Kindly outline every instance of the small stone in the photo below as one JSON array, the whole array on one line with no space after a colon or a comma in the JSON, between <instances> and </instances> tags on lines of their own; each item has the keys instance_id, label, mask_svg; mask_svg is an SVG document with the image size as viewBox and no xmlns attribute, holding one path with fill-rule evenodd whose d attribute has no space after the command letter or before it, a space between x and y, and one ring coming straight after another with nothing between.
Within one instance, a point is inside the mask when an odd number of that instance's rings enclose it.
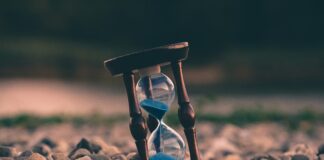
<instances>
[{"instance_id":1,"label":"small stone","mask_svg":"<svg viewBox=\"0 0 324 160\"><path fill-rule=\"evenodd\" d=\"M81 148L77 150L73 153L73 154L69 156L72 160L77 159L82 157L87 156L91 154L90 151L86 150L88 149Z\"/></svg>"},{"instance_id":2,"label":"small stone","mask_svg":"<svg viewBox=\"0 0 324 160\"><path fill-rule=\"evenodd\" d=\"M17 152L15 148L11 147L4 146L0 146L0 157L12 157L17 155Z\"/></svg>"},{"instance_id":3,"label":"small stone","mask_svg":"<svg viewBox=\"0 0 324 160\"><path fill-rule=\"evenodd\" d=\"M108 145L102 138L98 137L91 139L91 146L95 154L96 153L97 153L101 152L99 153L110 155L110 156L113 155L121 153L121 152L117 147Z\"/></svg>"},{"instance_id":4,"label":"small stone","mask_svg":"<svg viewBox=\"0 0 324 160\"><path fill-rule=\"evenodd\" d=\"M229 140L225 138L221 137L220 138L216 138L209 140L212 145L213 146L209 146L204 156L204 159L222 159L226 156L232 154L240 154L240 149Z\"/></svg>"},{"instance_id":5,"label":"small stone","mask_svg":"<svg viewBox=\"0 0 324 160\"><path fill-rule=\"evenodd\" d=\"M57 141L56 143L56 147L52 149L54 150L51 151L58 153L67 153L69 149L69 146L67 142L63 141Z\"/></svg>"},{"instance_id":6,"label":"small stone","mask_svg":"<svg viewBox=\"0 0 324 160\"><path fill-rule=\"evenodd\" d=\"M14 158L10 157L1 157L0 160L14 160Z\"/></svg>"},{"instance_id":7,"label":"small stone","mask_svg":"<svg viewBox=\"0 0 324 160\"><path fill-rule=\"evenodd\" d=\"M289 149L289 143L287 142L285 142L281 145L280 150L283 152L287 152Z\"/></svg>"},{"instance_id":8,"label":"small stone","mask_svg":"<svg viewBox=\"0 0 324 160\"><path fill-rule=\"evenodd\" d=\"M317 155L321 155L324 154L324 144L323 144L319 146Z\"/></svg>"},{"instance_id":9,"label":"small stone","mask_svg":"<svg viewBox=\"0 0 324 160\"><path fill-rule=\"evenodd\" d=\"M132 152L130 153L126 156L128 160L140 160L140 158L138 154L136 153L138 152Z\"/></svg>"},{"instance_id":10,"label":"small stone","mask_svg":"<svg viewBox=\"0 0 324 160\"><path fill-rule=\"evenodd\" d=\"M91 148L93 149L94 153L97 153L101 151L103 147L104 148L107 148L108 146L103 139L99 137L96 137L92 139L91 142Z\"/></svg>"},{"instance_id":11,"label":"small stone","mask_svg":"<svg viewBox=\"0 0 324 160\"><path fill-rule=\"evenodd\" d=\"M125 155L121 154L118 154L111 156L111 159L114 160L127 160L127 157Z\"/></svg>"},{"instance_id":12,"label":"small stone","mask_svg":"<svg viewBox=\"0 0 324 160\"><path fill-rule=\"evenodd\" d=\"M238 155L229 155L225 157L224 160L241 160L241 157Z\"/></svg>"},{"instance_id":13,"label":"small stone","mask_svg":"<svg viewBox=\"0 0 324 160\"><path fill-rule=\"evenodd\" d=\"M93 160L88 156L85 156L81 157L75 160Z\"/></svg>"},{"instance_id":14,"label":"small stone","mask_svg":"<svg viewBox=\"0 0 324 160\"><path fill-rule=\"evenodd\" d=\"M320 160L324 160L324 154L322 154L318 156L318 159Z\"/></svg>"},{"instance_id":15,"label":"small stone","mask_svg":"<svg viewBox=\"0 0 324 160\"><path fill-rule=\"evenodd\" d=\"M47 145L43 144L39 144L33 147L33 152L39 153L40 154L46 157L47 155L48 157L51 153L51 148Z\"/></svg>"},{"instance_id":16,"label":"small stone","mask_svg":"<svg viewBox=\"0 0 324 160\"><path fill-rule=\"evenodd\" d=\"M112 156L118 154L122 153L121 152L117 147L113 146L110 146L103 148L100 152L107 155Z\"/></svg>"},{"instance_id":17,"label":"small stone","mask_svg":"<svg viewBox=\"0 0 324 160\"><path fill-rule=\"evenodd\" d=\"M34 153L25 160L46 160L46 158L38 153Z\"/></svg>"},{"instance_id":18,"label":"small stone","mask_svg":"<svg viewBox=\"0 0 324 160\"><path fill-rule=\"evenodd\" d=\"M28 150L25 151L21 153L20 153L19 157L28 157L32 155L34 153L32 151Z\"/></svg>"},{"instance_id":19,"label":"small stone","mask_svg":"<svg viewBox=\"0 0 324 160\"><path fill-rule=\"evenodd\" d=\"M278 160L276 158L270 155L266 154L267 155L258 155L252 158L252 160Z\"/></svg>"},{"instance_id":20,"label":"small stone","mask_svg":"<svg viewBox=\"0 0 324 160\"><path fill-rule=\"evenodd\" d=\"M222 153L223 156L228 156L234 154L232 152L227 150L223 150Z\"/></svg>"},{"instance_id":21,"label":"small stone","mask_svg":"<svg viewBox=\"0 0 324 160\"><path fill-rule=\"evenodd\" d=\"M300 154L295 154L297 155L293 155L291 158L291 160L309 160L308 156Z\"/></svg>"},{"instance_id":22,"label":"small stone","mask_svg":"<svg viewBox=\"0 0 324 160\"><path fill-rule=\"evenodd\" d=\"M83 138L82 138L78 144L77 143L76 148L73 149L68 156L68 157L72 158L73 156L74 158L75 159L80 157L75 157L77 151L80 150L79 152L83 151L85 155L89 155L94 152L93 151L91 148L91 145L88 140L87 140ZM84 151L85 150L87 151Z\"/></svg>"},{"instance_id":23,"label":"small stone","mask_svg":"<svg viewBox=\"0 0 324 160\"><path fill-rule=\"evenodd\" d=\"M86 149L92 153L93 153L90 142L84 138L83 137L77 145L76 148L79 148L77 149L82 148Z\"/></svg>"},{"instance_id":24,"label":"small stone","mask_svg":"<svg viewBox=\"0 0 324 160\"><path fill-rule=\"evenodd\" d=\"M40 144L45 144L49 146L51 148L55 148L57 145L53 140L47 137L45 138L43 138L40 142Z\"/></svg>"},{"instance_id":25,"label":"small stone","mask_svg":"<svg viewBox=\"0 0 324 160\"><path fill-rule=\"evenodd\" d=\"M90 155L91 159L94 160L112 160L110 158L104 155L98 155L92 154L94 155Z\"/></svg>"},{"instance_id":26,"label":"small stone","mask_svg":"<svg viewBox=\"0 0 324 160\"><path fill-rule=\"evenodd\" d=\"M53 160L68 160L68 158L65 154L61 153L54 153L52 156Z\"/></svg>"},{"instance_id":27,"label":"small stone","mask_svg":"<svg viewBox=\"0 0 324 160\"><path fill-rule=\"evenodd\" d=\"M284 154L287 156L292 157L296 155L303 155L307 157L308 159L312 159L310 160L316 159L316 155L315 153L308 145L304 144L297 144L299 145L294 145L289 151ZM297 156L297 158L299 157L301 156Z\"/></svg>"}]
</instances>

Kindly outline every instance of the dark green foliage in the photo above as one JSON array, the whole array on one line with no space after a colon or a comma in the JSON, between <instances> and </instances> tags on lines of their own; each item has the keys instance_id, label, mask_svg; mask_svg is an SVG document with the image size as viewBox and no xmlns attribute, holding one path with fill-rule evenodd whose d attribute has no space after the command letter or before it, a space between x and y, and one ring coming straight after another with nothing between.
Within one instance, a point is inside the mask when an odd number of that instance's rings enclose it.
<instances>
[{"instance_id":1,"label":"dark green foliage","mask_svg":"<svg viewBox=\"0 0 324 160\"><path fill-rule=\"evenodd\" d=\"M94 114L95 115L85 116L74 116L56 115L45 117L38 116L34 115L23 114L16 116L12 117L0 118L0 127L14 127L16 126L29 128L33 128L45 125L51 125L65 123L71 123L75 125L76 126L80 126L88 124L93 125L110 125L116 122L126 120L127 118L128 117L122 115L120 116L106 116Z\"/></svg>"},{"instance_id":2,"label":"dark green foliage","mask_svg":"<svg viewBox=\"0 0 324 160\"><path fill-rule=\"evenodd\" d=\"M211 122L217 124L222 124L229 123L241 126L253 123L264 122L274 122L282 124L287 126L291 129L298 129L302 123L310 123L308 124L323 123L324 121L324 114L315 112L308 110L304 110L299 112L295 114L289 114L277 111L268 111L261 108L254 109L238 109L234 111L228 115L223 115L206 113L202 114L197 114L197 122ZM89 125L111 125L117 122L127 122L129 116L125 115L106 116L98 114L94 114L89 116L75 116L57 115L45 117L38 116L32 115L23 114L13 117L0 118L0 127L13 127L17 126L29 128L33 128L45 125L51 125L65 123L71 123L76 126ZM167 123L173 126L179 125L178 116L176 112L171 112L167 114L165 119ZM312 132L311 128L307 131Z\"/></svg>"},{"instance_id":3,"label":"dark green foliage","mask_svg":"<svg viewBox=\"0 0 324 160\"><path fill-rule=\"evenodd\" d=\"M240 126L243 125L260 122L274 122L282 124L287 126L292 129L297 129L301 123L305 122L310 123L324 123L324 114L315 112L309 110L305 110L301 111L296 114L290 114L284 113L277 111L268 111L261 108L257 108L253 109L238 109L232 112L231 114L227 115L207 114L209 113L203 114L197 114L197 122L204 122L204 121L221 124L230 123L235 124ZM178 125L179 123L176 112L171 114L168 114L167 118L167 122L173 125Z\"/></svg>"}]
</instances>

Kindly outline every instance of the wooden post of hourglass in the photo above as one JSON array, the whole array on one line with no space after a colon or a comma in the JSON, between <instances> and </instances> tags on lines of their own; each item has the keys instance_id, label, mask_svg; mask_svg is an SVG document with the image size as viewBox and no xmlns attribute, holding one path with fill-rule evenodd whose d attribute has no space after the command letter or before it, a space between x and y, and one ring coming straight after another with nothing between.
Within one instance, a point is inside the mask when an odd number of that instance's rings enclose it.
<instances>
[{"instance_id":1,"label":"wooden post of hourglass","mask_svg":"<svg viewBox=\"0 0 324 160\"><path fill-rule=\"evenodd\" d=\"M178 103L180 107L178 111L179 120L184 128L184 130L187 140L189 148L191 160L200 160L200 157L197 142L196 134L196 130L194 126L195 124L195 113L189 99L185 85L183 76L182 71L182 63L183 62L180 61L176 62L172 62L172 67L175 81L176 81L178 99Z\"/></svg>"},{"instance_id":2,"label":"wooden post of hourglass","mask_svg":"<svg viewBox=\"0 0 324 160\"><path fill-rule=\"evenodd\" d=\"M128 98L129 106L130 118L131 116L130 123L130 130L132 135L135 140L135 141L139 155L140 156L142 160L148 160L148 152L146 136L147 136L147 127L138 104L137 99L135 95L135 84L134 77L133 73L125 73L123 76L124 82L126 89Z\"/></svg>"}]
</instances>

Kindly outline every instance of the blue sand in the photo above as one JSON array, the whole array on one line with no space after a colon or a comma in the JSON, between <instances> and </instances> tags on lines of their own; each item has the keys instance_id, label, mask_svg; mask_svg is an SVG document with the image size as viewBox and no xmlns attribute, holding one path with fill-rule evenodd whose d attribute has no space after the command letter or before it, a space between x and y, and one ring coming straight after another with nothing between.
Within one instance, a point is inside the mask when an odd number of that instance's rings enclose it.
<instances>
[{"instance_id":1,"label":"blue sand","mask_svg":"<svg viewBox=\"0 0 324 160\"><path fill-rule=\"evenodd\" d=\"M150 157L149 160L175 160L177 159L169 155L165 154L161 152L156 154L155 155Z\"/></svg>"},{"instance_id":2,"label":"blue sand","mask_svg":"<svg viewBox=\"0 0 324 160\"><path fill-rule=\"evenodd\" d=\"M143 109L144 109L153 116L159 120L161 120L164 115L168 110L168 106L165 104L161 102L150 99L146 99L142 101L141 100L140 104Z\"/></svg>"}]
</instances>

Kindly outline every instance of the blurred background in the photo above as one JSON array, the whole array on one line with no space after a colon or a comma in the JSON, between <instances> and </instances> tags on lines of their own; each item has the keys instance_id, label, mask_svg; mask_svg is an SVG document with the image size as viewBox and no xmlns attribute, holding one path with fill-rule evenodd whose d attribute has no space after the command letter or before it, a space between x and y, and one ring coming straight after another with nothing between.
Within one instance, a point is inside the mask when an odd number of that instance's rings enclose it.
<instances>
[{"instance_id":1,"label":"blurred background","mask_svg":"<svg viewBox=\"0 0 324 160\"><path fill-rule=\"evenodd\" d=\"M238 108L260 108L292 112L306 110L324 111L324 53L324 14L321 1L293 1L267 0L237 1L233 0L179 1L119 1L99 0L95 1L83 0L34 0L26 1L0 1L0 115L5 116L26 113L45 115L58 114L118 113L126 115L128 111L126 95L121 78L113 78L103 67L102 61L134 51L176 42L186 41L190 43L189 59L184 64L184 74L188 89L196 108L199 113L227 114ZM170 67L163 70L172 77Z\"/></svg>"}]
</instances>

